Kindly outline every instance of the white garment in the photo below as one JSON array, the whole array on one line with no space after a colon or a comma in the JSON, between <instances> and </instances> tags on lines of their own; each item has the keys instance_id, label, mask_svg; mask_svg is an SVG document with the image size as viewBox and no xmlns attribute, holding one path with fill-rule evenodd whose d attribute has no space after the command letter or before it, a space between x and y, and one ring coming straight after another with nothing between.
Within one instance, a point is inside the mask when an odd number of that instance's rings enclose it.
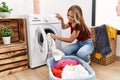
<instances>
[{"instance_id":1,"label":"white garment","mask_svg":"<svg viewBox=\"0 0 120 80\"><path fill-rule=\"evenodd\" d=\"M80 78L84 78L89 76L89 72L80 64L76 65L73 66L67 65L63 68L62 75L62 79L73 79Z\"/></svg>"},{"instance_id":2,"label":"white garment","mask_svg":"<svg viewBox=\"0 0 120 80\"><path fill-rule=\"evenodd\" d=\"M55 61L61 60L61 59L64 54L61 50L57 49L56 50L56 45L53 39L51 37L49 32L47 35L48 42L49 44L48 43L49 49L49 51L51 51L53 58L54 56Z\"/></svg>"}]
</instances>

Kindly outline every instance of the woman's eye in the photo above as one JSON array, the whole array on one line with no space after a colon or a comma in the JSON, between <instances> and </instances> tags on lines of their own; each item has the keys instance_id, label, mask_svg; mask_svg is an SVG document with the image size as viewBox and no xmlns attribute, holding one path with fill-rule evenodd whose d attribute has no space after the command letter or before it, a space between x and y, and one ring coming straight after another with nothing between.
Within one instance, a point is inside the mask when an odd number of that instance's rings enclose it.
<instances>
[{"instance_id":1,"label":"woman's eye","mask_svg":"<svg viewBox=\"0 0 120 80\"><path fill-rule=\"evenodd\" d=\"M72 15L71 18L74 18Z\"/></svg>"},{"instance_id":2,"label":"woman's eye","mask_svg":"<svg viewBox=\"0 0 120 80\"><path fill-rule=\"evenodd\" d=\"M67 15L68 17L75 18L73 16Z\"/></svg>"},{"instance_id":3,"label":"woman's eye","mask_svg":"<svg viewBox=\"0 0 120 80\"><path fill-rule=\"evenodd\" d=\"M66 15L69 17L71 15Z\"/></svg>"}]
</instances>

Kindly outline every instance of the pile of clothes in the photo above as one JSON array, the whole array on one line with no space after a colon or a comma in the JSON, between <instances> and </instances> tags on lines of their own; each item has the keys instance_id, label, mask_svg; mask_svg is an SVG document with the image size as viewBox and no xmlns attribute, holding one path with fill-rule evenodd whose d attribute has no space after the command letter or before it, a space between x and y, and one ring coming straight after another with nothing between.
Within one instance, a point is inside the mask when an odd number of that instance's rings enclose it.
<instances>
[{"instance_id":1,"label":"pile of clothes","mask_svg":"<svg viewBox=\"0 0 120 80\"><path fill-rule=\"evenodd\" d=\"M95 58L100 59L101 59L103 55L104 57L111 53L112 51L110 44L111 44L109 41L110 39L114 39L112 40L116 39L116 29L115 28L111 26L106 24L101 24L103 25L97 26L94 28L95 34L95 39L96 49Z\"/></svg>"},{"instance_id":2,"label":"pile of clothes","mask_svg":"<svg viewBox=\"0 0 120 80\"><path fill-rule=\"evenodd\" d=\"M52 68L52 72L55 77L63 79L72 79L79 78L88 77L90 75L87 69L84 68L81 63L80 63L76 60L74 60L69 58L67 59L62 59L56 62L56 63Z\"/></svg>"}]
</instances>

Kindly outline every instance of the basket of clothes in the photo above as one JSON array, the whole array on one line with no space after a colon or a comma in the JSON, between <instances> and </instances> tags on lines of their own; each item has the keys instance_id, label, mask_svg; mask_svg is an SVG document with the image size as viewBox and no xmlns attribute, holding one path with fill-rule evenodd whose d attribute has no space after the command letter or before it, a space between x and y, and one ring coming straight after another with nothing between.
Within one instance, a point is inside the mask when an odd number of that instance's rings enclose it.
<instances>
[{"instance_id":1,"label":"basket of clothes","mask_svg":"<svg viewBox=\"0 0 120 80\"><path fill-rule=\"evenodd\" d=\"M63 56L61 60L57 61L54 61L56 60L52 57L47 60L47 64L49 72L49 79L52 80L94 80L96 75L95 74L94 70L89 66L89 64L84 61L76 56Z\"/></svg>"},{"instance_id":2,"label":"basket of clothes","mask_svg":"<svg viewBox=\"0 0 120 80\"><path fill-rule=\"evenodd\" d=\"M91 29L91 33L92 31L91 37L93 40L95 49L93 53L91 55L91 61L104 65L107 65L111 63L116 61L116 46L117 34L117 30L111 26L106 24L104 24L99 26L93 27Z\"/></svg>"}]
</instances>

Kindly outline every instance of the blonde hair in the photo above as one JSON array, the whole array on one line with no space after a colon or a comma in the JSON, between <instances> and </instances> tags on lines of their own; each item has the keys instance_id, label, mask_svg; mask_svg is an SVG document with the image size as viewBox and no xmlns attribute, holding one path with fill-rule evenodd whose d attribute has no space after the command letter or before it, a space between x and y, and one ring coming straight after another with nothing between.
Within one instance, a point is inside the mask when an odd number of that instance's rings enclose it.
<instances>
[{"instance_id":1,"label":"blonde hair","mask_svg":"<svg viewBox=\"0 0 120 80\"><path fill-rule=\"evenodd\" d=\"M69 11L72 11L74 15L74 19L77 25L76 27L75 25L75 30L80 30L80 34L84 36L86 36L87 35L89 31L86 24L85 23L82 11L81 7L77 5L75 5L71 6L68 10L67 15ZM79 25L79 26L78 27L78 25Z\"/></svg>"}]
</instances>

